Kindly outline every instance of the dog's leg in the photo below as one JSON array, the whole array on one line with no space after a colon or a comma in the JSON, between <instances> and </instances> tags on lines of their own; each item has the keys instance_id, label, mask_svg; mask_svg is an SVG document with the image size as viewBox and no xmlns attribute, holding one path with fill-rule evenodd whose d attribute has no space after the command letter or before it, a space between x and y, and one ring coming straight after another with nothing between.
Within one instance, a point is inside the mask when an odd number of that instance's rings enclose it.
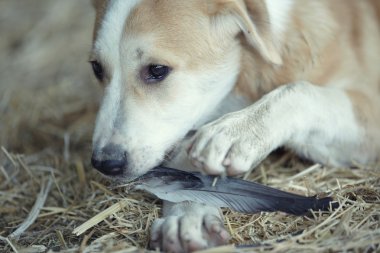
<instances>
[{"instance_id":1,"label":"dog's leg","mask_svg":"<svg viewBox=\"0 0 380 253\"><path fill-rule=\"evenodd\" d=\"M159 248L165 252L190 252L203 249L214 246L226 244L230 238L229 234L225 229L223 223L222 215L219 209L217 208L190 202L184 202L179 204L175 204L168 202L164 202L164 217L156 220L155 221L152 227L151 234L151 240L150 244L151 248L155 249Z\"/></svg>"},{"instance_id":2,"label":"dog's leg","mask_svg":"<svg viewBox=\"0 0 380 253\"><path fill-rule=\"evenodd\" d=\"M240 111L228 114L217 120L202 127L194 137L188 149L188 153L193 164L208 174L219 175L223 174L234 175L245 172L257 165L273 150L284 145L294 149L300 154L317 162L333 165L351 165L357 163L362 164L374 161L379 150L373 149L374 145L379 142L379 135L369 137L365 126L360 121L355 113L358 106L352 99L348 92L339 88L317 86L306 82L300 82L295 84L284 85L265 96L256 103ZM372 125L376 129L376 122L365 122Z\"/></svg>"}]
</instances>

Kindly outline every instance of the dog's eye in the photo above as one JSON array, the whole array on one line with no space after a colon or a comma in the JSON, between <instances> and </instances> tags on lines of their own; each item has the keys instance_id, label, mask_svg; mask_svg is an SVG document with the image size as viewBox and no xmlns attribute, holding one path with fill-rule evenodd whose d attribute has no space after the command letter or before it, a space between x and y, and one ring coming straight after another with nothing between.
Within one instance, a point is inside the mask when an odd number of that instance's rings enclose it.
<instances>
[{"instance_id":1,"label":"dog's eye","mask_svg":"<svg viewBox=\"0 0 380 253\"><path fill-rule=\"evenodd\" d=\"M94 74L99 81L102 81L104 77L104 71L102 66L99 62L95 61L92 61L90 62L93 70Z\"/></svg>"},{"instance_id":2,"label":"dog's eye","mask_svg":"<svg viewBox=\"0 0 380 253\"><path fill-rule=\"evenodd\" d=\"M167 77L171 70L171 68L167 66L161 65L156 65L152 64L147 66L142 69L141 74L142 79L147 83L157 83L162 81Z\"/></svg>"}]
</instances>

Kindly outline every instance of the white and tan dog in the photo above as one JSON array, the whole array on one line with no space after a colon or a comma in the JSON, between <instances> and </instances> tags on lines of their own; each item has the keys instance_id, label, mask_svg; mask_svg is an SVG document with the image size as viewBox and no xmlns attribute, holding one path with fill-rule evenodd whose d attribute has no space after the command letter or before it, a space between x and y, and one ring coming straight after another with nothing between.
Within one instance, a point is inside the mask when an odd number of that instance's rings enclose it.
<instances>
[{"instance_id":1,"label":"white and tan dog","mask_svg":"<svg viewBox=\"0 0 380 253\"><path fill-rule=\"evenodd\" d=\"M97 13L91 61L96 77L105 88L104 99L97 119L93 142L93 166L103 173L117 179L129 180L141 175L164 161L167 154L176 147L184 146L192 163L205 173L215 175L235 175L246 172L258 164L272 151L281 146L290 147L302 156L317 162L334 166L347 166L376 163L380 153L380 0L325 0L315 1L291 0L93 0ZM178 205L165 205L163 218L156 221L152 229L152 246L171 252L191 251L225 243L229 236L223 227L218 209L189 203ZM191 129L199 129L188 144L179 144Z\"/></svg>"}]
</instances>

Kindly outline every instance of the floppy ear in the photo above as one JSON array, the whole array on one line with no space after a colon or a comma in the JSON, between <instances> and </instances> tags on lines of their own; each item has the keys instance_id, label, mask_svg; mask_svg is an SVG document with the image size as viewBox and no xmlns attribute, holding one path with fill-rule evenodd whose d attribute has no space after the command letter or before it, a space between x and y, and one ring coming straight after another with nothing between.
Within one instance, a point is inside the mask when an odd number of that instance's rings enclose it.
<instances>
[{"instance_id":1,"label":"floppy ear","mask_svg":"<svg viewBox=\"0 0 380 253\"><path fill-rule=\"evenodd\" d=\"M256 49L265 60L273 64L280 65L282 64L282 59L279 50L275 47L272 33L269 21L269 15L264 1L260 0L251 0L247 1L241 0L213 0L214 4L212 12L216 15L223 15L232 18L233 22L240 28L239 32L242 31L248 43Z\"/></svg>"}]
</instances>

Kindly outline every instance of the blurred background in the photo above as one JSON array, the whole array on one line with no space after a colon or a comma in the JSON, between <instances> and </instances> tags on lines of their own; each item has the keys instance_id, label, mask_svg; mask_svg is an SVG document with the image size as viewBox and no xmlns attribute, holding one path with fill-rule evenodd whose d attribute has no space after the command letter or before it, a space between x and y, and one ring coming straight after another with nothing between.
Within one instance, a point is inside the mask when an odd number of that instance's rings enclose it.
<instances>
[{"instance_id":1,"label":"blurred background","mask_svg":"<svg viewBox=\"0 0 380 253\"><path fill-rule=\"evenodd\" d=\"M83 238L72 235L73 229L82 223L118 201L109 193L106 197L104 192L91 183L102 182L90 167L91 137L98 102L101 96L101 90L93 79L88 62L88 55L91 47L94 12L90 0L0 0L0 161L0 252L13 252L12 248L16 247L20 251L33 245L42 245L42 252L47 249L58 251L79 246ZM7 237L19 227L28 218L41 190L49 179L53 179L54 183L50 191L43 210L44 215L31 224L21 237L13 241L13 246L1 239ZM98 227L92 238L98 238L107 233ZM41 252L34 249L30 252Z\"/></svg>"},{"instance_id":2,"label":"blurred background","mask_svg":"<svg viewBox=\"0 0 380 253\"><path fill-rule=\"evenodd\" d=\"M100 89L93 80L87 60L91 45L94 12L89 0L80 1L74 0L55 1L49 0L0 0L0 7L0 118L0 145L13 152L26 153L31 153L45 149L52 149L56 152L66 152L66 157L71 155L71 150L90 150L94 114L99 97Z\"/></svg>"}]
</instances>

